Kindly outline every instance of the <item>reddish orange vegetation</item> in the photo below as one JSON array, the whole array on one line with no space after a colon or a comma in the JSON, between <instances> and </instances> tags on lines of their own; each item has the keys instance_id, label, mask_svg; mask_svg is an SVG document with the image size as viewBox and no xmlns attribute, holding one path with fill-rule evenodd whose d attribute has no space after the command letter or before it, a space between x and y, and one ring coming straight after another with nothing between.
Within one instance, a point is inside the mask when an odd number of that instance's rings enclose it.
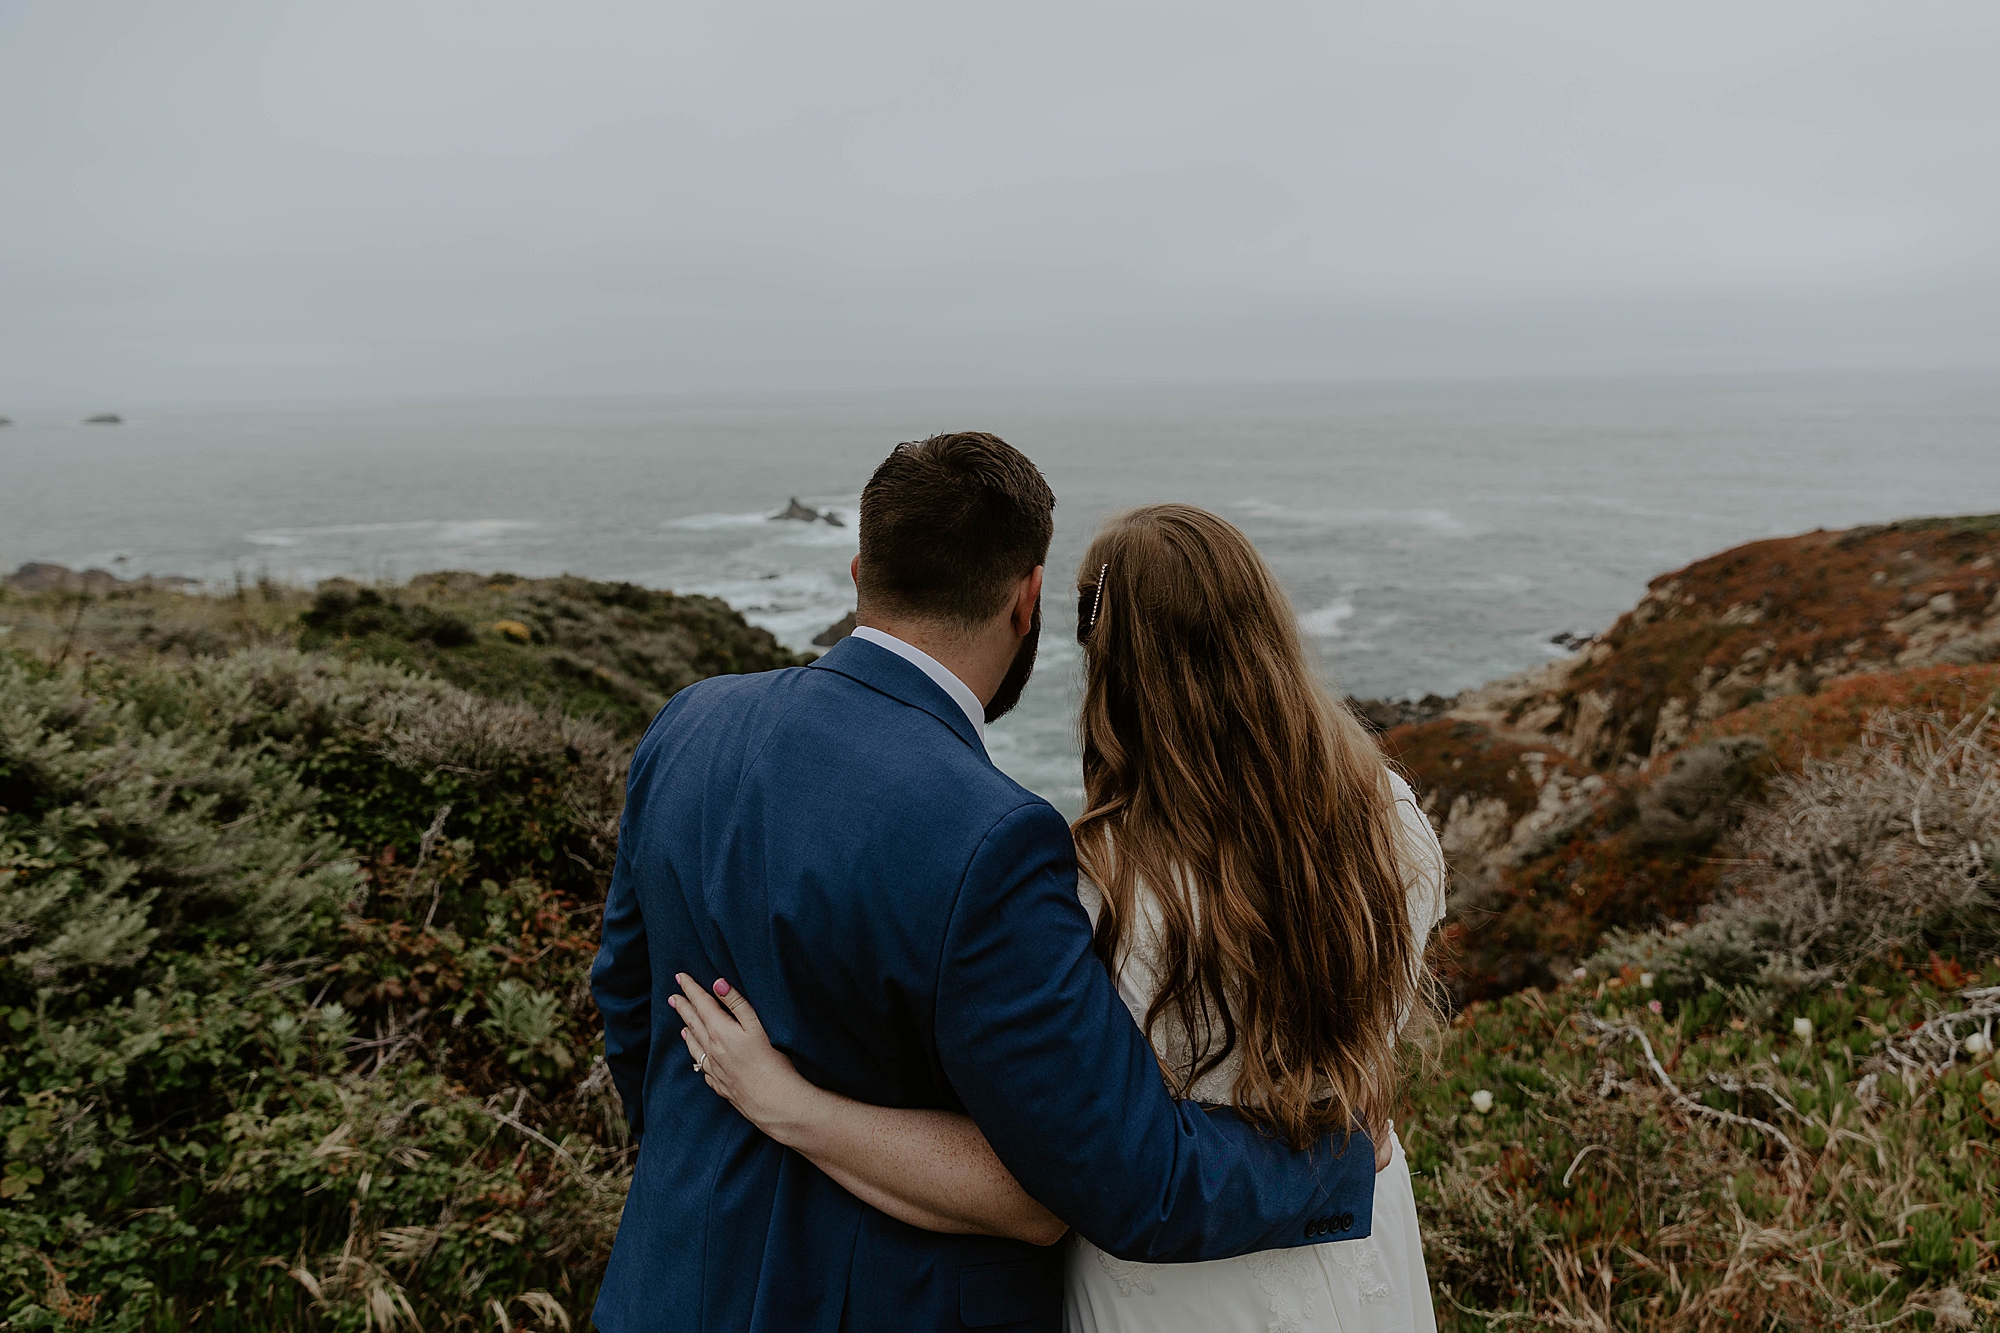
<instances>
[{"instance_id":1,"label":"reddish orange vegetation","mask_svg":"<svg viewBox=\"0 0 2000 1333\"><path fill-rule=\"evenodd\" d=\"M1443 827L1461 796L1473 807L1498 797L1514 823L1538 808L1540 792L1528 755L1540 753L1542 774L1582 778L1600 764L1605 785L1584 821L1539 852L1510 851L1519 840L1467 830L1486 853L1459 852L1440 968L1461 1003L1549 983L1596 949L1609 929L1645 929L1692 917L1724 887L1716 839L1726 832L1731 805L1756 799L1774 774L1841 751L1883 707L1910 708L1955 718L2000 702L2000 665L1920 665L1949 644L1986 653L2000 621L2000 516L1911 522L1757 542L1716 555L1654 581L1646 598L1593 646L1557 695L1525 696L1504 716L1522 725L1527 713L1560 701L1566 715L1545 742L1452 716L1390 729L1382 747L1410 776L1434 821ZM1753 735L1768 747L1716 801L1718 814L1699 825L1661 813L1673 760L1664 752L1638 768L1633 758L1654 750L1656 726L1670 700L1680 712L1668 750L1676 756L1710 740ZM1578 711L1586 693L1598 695L1592 720L1579 728Z\"/></svg>"},{"instance_id":2,"label":"reddish orange vegetation","mask_svg":"<svg viewBox=\"0 0 2000 1333\"><path fill-rule=\"evenodd\" d=\"M1619 620L1572 676L1562 698L1571 719L1584 692L1593 691L1609 699L1613 721L1592 756L1606 765L1629 753L1646 754L1661 710L1672 697L1692 701L1707 688L1720 690L1725 708L1741 708L1764 698L1772 673L1796 672L1791 689L1811 691L1821 679L1893 665L1927 621L1977 621L1990 614L2000 590L2000 515L1971 518L1925 520L1755 542L1703 560L1653 581L1646 599Z\"/></svg>"},{"instance_id":3,"label":"reddish orange vegetation","mask_svg":"<svg viewBox=\"0 0 2000 1333\"><path fill-rule=\"evenodd\" d=\"M1461 794L1475 803L1495 796L1506 801L1511 817L1518 820L1537 805L1537 788L1522 756L1541 753L1545 758L1544 772L1562 770L1581 777L1591 771L1550 745L1529 746L1499 737L1481 724L1448 718L1394 727L1380 739L1385 754L1404 771L1437 820L1441 822Z\"/></svg>"},{"instance_id":4,"label":"reddish orange vegetation","mask_svg":"<svg viewBox=\"0 0 2000 1333\"><path fill-rule=\"evenodd\" d=\"M1435 963L1457 1002L1500 997L1530 985L1546 987L1599 946L1607 929L1644 929L1693 916L1720 888L1721 866L1707 855L1708 848L1652 841L1636 816L1641 781L1628 777L1618 782L1582 827L1544 854L1501 870L1495 883L1470 892L1443 932Z\"/></svg>"},{"instance_id":5,"label":"reddish orange vegetation","mask_svg":"<svg viewBox=\"0 0 2000 1333\"><path fill-rule=\"evenodd\" d=\"M1721 890L1724 865L1710 845L1661 842L1639 819L1639 797L1663 767L1657 760L1643 772L1613 778L1588 822L1542 856L1500 870L1495 882L1469 894L1444 934L1439 968L1458 1000L1494 998L1529 985L1547 985L1557 971L1595 950L1607 929L1644 929L1692 917ZM1756 790L1776 772L1796 768L1807 756L1831 757L1860 735L1869 717L1883 708L1912 708L1954 719L2000 703L2000 665L1935 667L1864 675L1829 682L1817 694L1767 701L1727 714L1692 738L1691 744L1726 736L1755 735L1771 748L1756 772Z\"/></svg>"},{"instance_id":6,"label":"reddish orange vegetation","mask_svg":"<svg viewBox=\"0 0 2000 1333\"><path fill-rule=\"evenodd\" d=\"M1780 767L1794 768L1806 757L1832 757L1860 735L1868 717L1883 708L1901 708L1938 713L1954 721L1982 707L2000 706L2000 665L1944 666L1854 676L1830 682L1817 693L1762 702L1723 716L1696 736L1695 741L1726 735L1755 735L1766 741Z\"/></svg>"}]
</instances>

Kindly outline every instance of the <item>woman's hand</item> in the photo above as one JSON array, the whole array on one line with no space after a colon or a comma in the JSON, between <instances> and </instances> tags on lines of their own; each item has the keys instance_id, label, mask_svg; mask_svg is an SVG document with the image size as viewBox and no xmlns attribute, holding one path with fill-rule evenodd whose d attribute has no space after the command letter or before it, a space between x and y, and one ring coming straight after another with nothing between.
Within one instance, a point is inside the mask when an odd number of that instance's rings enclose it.
<instances>
[{"instance_id":1,"label":"woman's hand","mask_svg":"<svg viewBox=\"0 0 2000 1333\"><path fill-rule=\"evenodd\" d=\"M684 974L675 974L683 993L668 1000L686 1025L680 1033L692 1059L710 1087L773 1140L795 1147L798 1134L817 1114L825 1114L829 1095L800 1076L791 1060L772 1046L751 1003L724 980L714 982L714 999Z\"/></svg>"},{"instance_id":2,"label":"woman's hand","mask_svg":"<svg viewBox=\"0 0 2000 1333\"><path fill-rule=\"evenodd\" d=\"M682 973L675 975L683 994L669 999L686 1024L681 1036L708 1084L770 1138L804 1155L856 1198L912 1226L945 1233L997 1235L1049 1246L1067 1232L1065 1224L1027 1195L999 1159L976 1125L966 1115L934 1109L874 1107L813 1086L769 1041L752 1005L723 980L715 982L713 998Z\"/></svg>"}]
</instances>

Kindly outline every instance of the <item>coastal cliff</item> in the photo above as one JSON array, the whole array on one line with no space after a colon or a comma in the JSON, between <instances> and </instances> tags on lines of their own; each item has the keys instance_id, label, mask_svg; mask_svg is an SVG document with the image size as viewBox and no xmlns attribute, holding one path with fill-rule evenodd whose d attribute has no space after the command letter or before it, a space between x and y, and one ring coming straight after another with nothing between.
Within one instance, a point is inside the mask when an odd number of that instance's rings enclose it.
<instances>
[{"instance_id":1,"label":"coastal cliff","mask_svg":"<svg viewBox=\"0 0 2000 1333\"><path fill-rule=\"evenodd\" d=\"M1992 699L2000 680L2000 516L1920 520L1755 542L1655 578L1638 604L1574 655L1432 704L1433 719L1389 727L1383 745L1412 777L1454 868L1446 972L1460 1002L1563 981L1611 928L1648 928L1689 917L1718 893L1724 868L1715 851L1772 778L1812 755L1830 758L1859 735L1868 716L1883 708L1921 709L1956 718Z\"/></svg>"},{"instance_id":2,"label":"coastal cliff","mask_svg":"<svg viewBox=\"0 0 2000 1333\"><path fill-rule=\"evenodd\" d=\"M1992 1059L2000 984L2000 519L1921 520L1752 543L1656 579L1637 607L1571 657L1389 720L1384 745L1409 771L1452 861L1449 920L1433 956L1459 1008L1411 1067L1399 1127L1416 1179L1441 1327L1709 1328L1987 1327L1998 1315L2000 1084Z\"/></svg>"},{"instance_id":3,"label":"coastal cliff","mask_svg":"<svg viewBox=\"0 0 2000 1333\"><path fill-rule=\"evenodd\" d=\"M1448 715L1533 744L1547 744L1599 771L1626 768L1680 748L1705 725L1755 702L1814 693L1833 680L1927 667L1976 665L2000 660L2000 515L1920 520L1756 542L1721 553L1654 580L1638 604L1575 656L1469 692L1454 701Z\"/></svg>"}]
</instances>

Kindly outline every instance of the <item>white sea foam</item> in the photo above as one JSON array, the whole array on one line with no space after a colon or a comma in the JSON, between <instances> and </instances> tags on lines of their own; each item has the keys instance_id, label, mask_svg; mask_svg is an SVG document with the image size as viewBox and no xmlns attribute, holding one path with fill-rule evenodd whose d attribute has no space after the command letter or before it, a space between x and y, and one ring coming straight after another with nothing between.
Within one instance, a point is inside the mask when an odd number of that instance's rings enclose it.
<instances>
[{"instance_id":1,"label":"white sea foam","mask_svg":"<svg viewBox=\"0 0 2000 1333\"><path fill-rule=\"evenodd\" d=\"M498 542L517 532L541 526L531 521L500 519L476 519L472 520L425 520L262 529L244 534L243 541L252 545L283 548L308 545L319 539L361 536L376 537L399 534L423 538L442 545L478 545Z\"/></svg>"},{"instance_id":2,"label":"white sea foam","mask_svg":"<svg viewBox=\"0 0 2000 1333\"><path fill-rule=\"evenodd\" d=\"M1342 599L1323 607L1302 614L1297 618L1301 632L1310 637L1331 638L1340 636L1343 632L1342 625L1356 614L1356 608L1350 600Z\"/></svg>"},{"instance_id":3,"label":"white sea foam","mask_svg":"<svg viewBox=\"0 0 2000 1333\"><path fill-rule=\"evenodd\" d=\"M752 513L710 513L693 515L666 521L661 526L666 528L693 531L719 531L732 529L757 527L772 521L769 513L760 511Z\"/></svg>"},{"instance_id":4,"label":"white sea foam","mask_svg":"<svg viewBox=\"0 0 2000 1333\"><path fill-rule=\"evenodd\" d=\"M1437 508L1373 508L1303 507L1281 504L1254 498L1235 502L1231 507L1248 518L1319 527L1340 527L1344 526L1426 532L1434 535L1457 538L1478 535L1482 529L1461 519L1449 510Z\"/></svg>"}]
</instances>

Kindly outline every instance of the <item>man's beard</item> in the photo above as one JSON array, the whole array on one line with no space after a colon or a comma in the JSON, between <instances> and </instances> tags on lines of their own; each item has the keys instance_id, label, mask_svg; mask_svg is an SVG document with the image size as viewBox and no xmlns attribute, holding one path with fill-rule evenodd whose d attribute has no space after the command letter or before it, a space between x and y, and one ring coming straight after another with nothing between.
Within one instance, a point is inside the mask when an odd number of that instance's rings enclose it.
<instances>
[{"instance_id":1,"label":"man's beard","mask_svg":"<svg viewBox=\"0 0 2000 1333\"><path fill-rule=\"evenodd\" d=\"M1033 672L1042 625L1041 607L1038 601L1033 612L1031 628L1020 644L1015 657L991 701L985 707L985 722L991 724L1012 710L1019 702Z\"/></svg>"}]
</instances>

